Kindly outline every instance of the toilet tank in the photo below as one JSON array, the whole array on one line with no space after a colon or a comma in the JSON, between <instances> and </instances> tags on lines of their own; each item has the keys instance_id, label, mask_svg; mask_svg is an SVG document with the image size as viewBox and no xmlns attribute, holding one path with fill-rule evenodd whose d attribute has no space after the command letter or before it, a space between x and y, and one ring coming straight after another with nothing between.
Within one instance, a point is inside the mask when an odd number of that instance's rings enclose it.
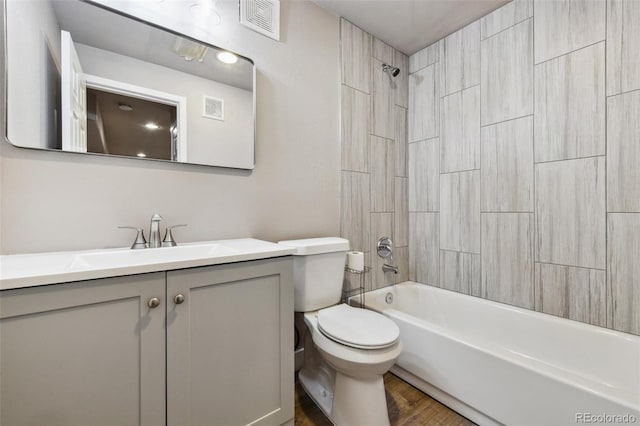
<instances>
[{"instance_id":1,"label":"toilet tank","mask_svg":"<svg viewBox=\"0 0 640 426\"><path fill-rule=\"evenodd\" d=\"M333 305L341 301L346 254L349 249L349 241L343 238L331 237L318 238L282 241L278 244L296 248L293 265L294 273L294 311L299 312L309 312Z\"/></svg>"}]
</instances>

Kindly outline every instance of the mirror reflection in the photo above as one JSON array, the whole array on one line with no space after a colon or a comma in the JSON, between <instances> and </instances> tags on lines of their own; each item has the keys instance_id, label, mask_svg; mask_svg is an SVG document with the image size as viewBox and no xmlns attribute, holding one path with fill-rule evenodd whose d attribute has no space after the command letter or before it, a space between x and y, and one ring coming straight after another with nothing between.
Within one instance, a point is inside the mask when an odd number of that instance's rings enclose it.
<instances>
[{"instance_id":1,"label":"mirror reflection","mask_svg":"<svg viewBox=\"0 0 640 426\"><path fill-rule=\"evenodd\" d=\"M254 94L255 68L250 60L218 48L122 15L93 4L78 0L43 0L33 1L7 0L5 4L7 53L7 137L14 145L23 147L154 159L249 169L254 167Z\"/></svg>"}]
</instances>

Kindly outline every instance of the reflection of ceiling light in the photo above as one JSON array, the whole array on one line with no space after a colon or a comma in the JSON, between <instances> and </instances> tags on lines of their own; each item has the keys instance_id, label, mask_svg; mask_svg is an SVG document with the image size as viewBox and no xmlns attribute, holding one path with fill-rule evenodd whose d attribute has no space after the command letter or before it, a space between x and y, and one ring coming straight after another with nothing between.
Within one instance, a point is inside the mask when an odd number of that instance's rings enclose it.
<instances>
[{"instance_id":1,"label":"reflection of ceiling light","mask_svg":"<svg viewBox=\"0 0 640 426\"><path fill-rule=\"evenodd\" d=\"M177 37L172 46L172 51L179 55L186 61L190 62L195 59L199 62L203 62L206 54L208 50L207 46L196 42L179 37Z\"/></svg>"},{"instance_id":2,"label":"reflection of ceiling light","mask_svg":"<svg viewBox=\"0 0 640 426\"><path fill-rule=\"evenodd\" d=\"M146 156L146 154L142 152L140 152L136 154L138 156L136 157L145 158Z\"/></svg>"},{"instance_id":3,"label":"reflection of ceiling light","mask_svg":"<svg viewBox=\"0 0 640 426\"><path fill-rule=\"evenodd\" d=\"M190 6L190 10L191 14L197 18L207 18L207 22L211 24L217 25L221 22L221 18L215 7L215 2L212 0L201 0Z\"/></svg>"},{"instance_id":4,"label":"reflection of ceiling light","mask_svg":"<svg viewBox=\"0 0 640 426\"><path fill-rule=\"evenodd\" d=\"M160 128L160 126L152 122L149 122L144 125L145 127L146 128L150 130L156 130Z\"/></svg>"},{"instance_id":5,"label":"reflection of ceiling light","mask_svg":"<svg viewBox=\"0 0 640 426\"><path fill-rule=\"evenodd\" d=\"M235 54L225 51L221 52L217 54L217 59L222 62L228 64L233 64L237 62L238 58Z\"/></svg>"},{"instance_id":6,"label":"reflection of ceiling light","mask_svg":"<svg viewBox=\"0 0 640 426\"><path fill-rule=\"evenodd\" d=\"M120 110L129 112L132 111L133 111L133 107L131 105L124 103L119 103L118 106Z\"/></svg>"}]
</instances>

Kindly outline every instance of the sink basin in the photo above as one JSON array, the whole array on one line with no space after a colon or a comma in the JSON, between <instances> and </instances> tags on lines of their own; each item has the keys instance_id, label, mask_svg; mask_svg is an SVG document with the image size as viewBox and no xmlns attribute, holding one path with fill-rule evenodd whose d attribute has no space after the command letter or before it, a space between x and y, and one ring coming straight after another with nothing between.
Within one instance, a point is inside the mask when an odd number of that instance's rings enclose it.
<instances>
[{"instance_id":1,"label":"sink basin","mask_svg":"<svg viewBox=\"0 0 640 426\"><path fill-rule=\"evenodd\" d=\"M289 255L294 253L295 249L270 242L249 238L183 244L173 247L134 250L127 248L44 253L5 255L0 256L0 291L11 289L109 277L172 270L262 259Z\"/></svg>"},{"instance_id":2,"label":"sink basin","mask_svg":"<svg viewBox=\"0 0 640 426\"><path fill-rule=\"evenodd\" d=\"M133 250L127 249L108 251L84 253L79 253L75 255L70 267L74 269L99 268L108 268L119 267L142 264L149 264L175 262L230 255L238 252L238 250L216 243L193 245L186 245L171 247Z\"/></svg>"}]
</instances>

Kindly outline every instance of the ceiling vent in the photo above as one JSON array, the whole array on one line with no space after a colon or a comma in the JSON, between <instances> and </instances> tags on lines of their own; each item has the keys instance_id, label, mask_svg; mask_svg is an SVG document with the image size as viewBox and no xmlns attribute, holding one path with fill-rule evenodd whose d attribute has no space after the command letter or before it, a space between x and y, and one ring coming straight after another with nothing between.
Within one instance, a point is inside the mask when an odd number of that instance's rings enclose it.
<instances>
[{"instance_id":1,"label":"ceiling vent","mask_svg":"<svg viewBox=\"0 0 640 426\"><path fill-rule=\"evenodd\" d=\"M280 0L240 0L240 23L253 30L276 40L280 40Z\"/></svg>"}]
</instances>

